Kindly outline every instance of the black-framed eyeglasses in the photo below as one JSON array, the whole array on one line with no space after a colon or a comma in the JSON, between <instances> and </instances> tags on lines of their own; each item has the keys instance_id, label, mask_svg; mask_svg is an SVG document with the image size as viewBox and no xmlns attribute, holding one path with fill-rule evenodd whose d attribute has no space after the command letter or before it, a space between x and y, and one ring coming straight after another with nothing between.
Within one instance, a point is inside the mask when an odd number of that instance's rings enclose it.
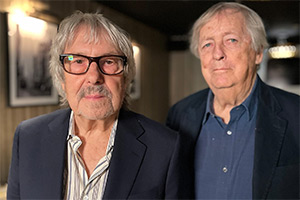
<instances>
[{"instance_id":1,"label":"black-framed eyeglasses","mask_svg":"<svg viewBox=\"0 0 300 200\"><path fill-rule=\"evenodd\" d=\"M116 55L108 55L96 57L91 57L83 55L77 54L64 54L60 55L60 60L64 69L66 72L71 74L78 75L84 74L88 71L90 66L92 62L96 62L101 72L106 75L117 75L123 72L125 68L127 65L127 58L126 56Z\"/></svg>"}]
</instances>

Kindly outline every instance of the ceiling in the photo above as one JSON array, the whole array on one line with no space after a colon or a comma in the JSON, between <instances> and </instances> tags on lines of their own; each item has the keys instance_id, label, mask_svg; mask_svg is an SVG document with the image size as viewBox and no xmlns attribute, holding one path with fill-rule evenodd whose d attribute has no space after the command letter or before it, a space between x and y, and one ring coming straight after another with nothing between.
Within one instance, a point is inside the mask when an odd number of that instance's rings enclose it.
<instances>
[{"instance_id":1,"label":"ceiling","mask_svg":"<svg viewBox=\"0 0 300 200\"><path fill-rule=\"evenodd\" d=\"M138 0L132 1L124 0L120 1L109 1L95 0L102 4L118 11L160 31L168 36L169 40L169 49L183 49L187 48L187 34L196 19L206 10L218 1L181 0L171 1ZM270 44L271 43L276 43L276 39L283 38L294 43L299 43L299 6L300 4L298 0L290 1L273 1L269 0L257 1L237 1L255 10L262 18L265 24Z\"/></svg>"}]
</instances>

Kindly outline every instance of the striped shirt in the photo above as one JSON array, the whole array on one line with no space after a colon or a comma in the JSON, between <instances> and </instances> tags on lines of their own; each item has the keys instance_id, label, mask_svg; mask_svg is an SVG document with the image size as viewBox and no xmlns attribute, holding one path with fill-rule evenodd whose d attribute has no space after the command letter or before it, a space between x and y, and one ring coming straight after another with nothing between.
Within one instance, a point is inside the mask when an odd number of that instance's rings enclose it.
<instances>
[{"instance_id":1,"label":"striped shirt","mask_svg":"<svg viewBox=\"0 0 300 200\"><path fill-rule=\"evenodd\" d=\"M71 112L69 130L67 146L67 167L65 185L65 198L63 199L70 200L78 199L87 200L102 199L103 194L105 189L107 178L109 171L109 166L112 155L113 148L116 130L118 120L116 120L113 126L110 136L106 151L106 155L100 159L100 160L89 178L86 171L84 163L78 150L82 143L79 137L74 134L74 127L73 112Z\"/></svg>"}]
</instances>

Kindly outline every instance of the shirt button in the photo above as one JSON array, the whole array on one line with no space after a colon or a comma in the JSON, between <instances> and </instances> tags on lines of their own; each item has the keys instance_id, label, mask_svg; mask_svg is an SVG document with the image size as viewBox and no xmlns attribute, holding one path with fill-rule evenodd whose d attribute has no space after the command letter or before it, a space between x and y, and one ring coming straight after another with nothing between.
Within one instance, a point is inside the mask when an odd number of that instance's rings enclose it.
<instances>
[{"instance_id":1,"label":"shirt button","mask_svg":"<svg viewBox=\"0 0 300 200\"><path fill-rule=\"evenodd\" d=\"M225 174L228 170L227 167L223 167L223 169L222 169Z\"/></svg>"},{"instance_id":2,"label":"shirt button","mask_svg":"<svg viewBox=\"0 0 300 200\"><path fill-rule=\"evenodd\" d=\"M232 133L229 129L227 132L227 135L232 135Z\"/></svg>"},{"instance_id":3,"label":"shirt button","mask_svg":"<svg viewBox=\"0 0 300 200\"><path fill-rule=\"evenodd\" d=\"M83 200L88 200L89 198L86 194L83 198Z\"/></svg>"}]
</instances>

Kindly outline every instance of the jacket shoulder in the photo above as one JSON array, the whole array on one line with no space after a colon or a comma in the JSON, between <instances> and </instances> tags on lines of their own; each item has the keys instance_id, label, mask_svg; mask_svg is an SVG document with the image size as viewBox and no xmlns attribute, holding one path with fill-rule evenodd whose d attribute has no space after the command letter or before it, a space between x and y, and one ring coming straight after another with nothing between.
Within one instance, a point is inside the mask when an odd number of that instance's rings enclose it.
<instances>
[{"instance_id":1,"label":"jacket shoulder","mask_svg":"<svg viewBox=\"0 0 300 200\"><path fill-rule=\"evenodd\" d=\"M300 100L300 96L296 94L285 91L281 89L277 88L264 84L263 87L263 92L262 96L264 103L266 106L270 106L271 103L272 107L278 108L277 109L277 111L285 114L289 115L293 113L293 115L297 115L299 119Z\"/></svg>"},{"instance_id":2,"label":"jacket shoulder","mask_svg":"<svg viewBox=\"0 0 300 200\"><path fill-rule=\"evenodd\" d=\"M207 97L209 90L208 88L207 88L191 95L181 100L175 104L169 109L166 121L166 125L174 130L179 130L180 126L187 127L182 120L186 118L185 114L186 115L189 110L193 110L203 112L203 115L204 114L206 102L207 102ZM202 117L202 113L198 113L198 116Z\"/></svg>"},{"instance_id":3,"label":"jacket shoulder","mask_svg":"<svg viewBox=\"0 0 300 200\"><path fill-rule=\"evenodd\" d=\"M53 112L41 115L35 117L21 122L18 126L18 128L20 128L30 130L36 130L40 128L41 127L47 126L51 121L55 120L59 120L63 121L70 116L71 109L60 109L59 110L53 111Z\"/></svg>"},{"instance_id":4,"label":"jacket shoulder","mask_svg":"<svg viewBox=\"0 0 300 200\"><path fill-rule=\"evenodd\" d=\"M171 110L174 109L179 109L184 110L188 108L189 107L196 107L203 103L205 101L206 103L207 96L209 91L208 87L207 89L202 90L190 95L186 97L174 104L171 108Z\"/></svg>"},{"instance_id":5,"label":"jacket shoulder","mask_svg":"<svg viewBox=\"0 0 300 200\"><path fill-rule=\"evenodd\" d=\"M271 86L270 87L269 85L270 89L274 95L279 101L280 102L286 102L290 103L295 106L298 106L299 107L300 100L300 96L296 94L285 91Z\"/></svg>"}]
</instances>

